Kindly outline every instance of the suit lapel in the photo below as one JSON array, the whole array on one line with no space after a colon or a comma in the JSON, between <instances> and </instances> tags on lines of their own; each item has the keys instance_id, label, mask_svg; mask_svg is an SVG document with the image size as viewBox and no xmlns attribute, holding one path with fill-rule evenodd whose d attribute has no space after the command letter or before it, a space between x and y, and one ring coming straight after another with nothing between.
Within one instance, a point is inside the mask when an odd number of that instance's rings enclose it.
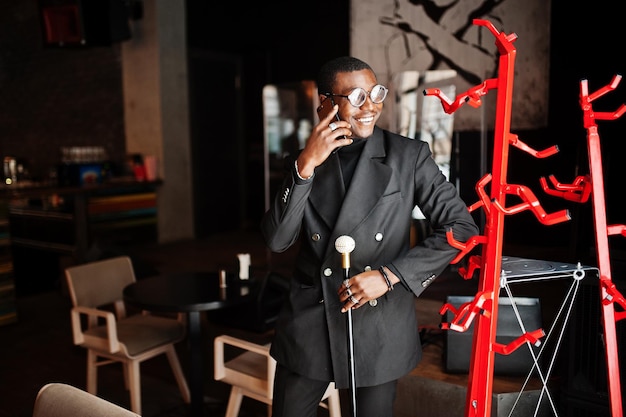
<instances>
[{"instance_id":1,"label":"suit lapel","mask_svg":"<svg viewBox=\"0 0 626 417\"><path fill-rule=\"evenodd\" d=\"M358 162L343 204L340 209L333 233L332 243L340 235L350 235L353 231L368 215L379 201L384 192L391 177L392 170L381 161L385 154L383 130L376 128L373 135L367 140Z\"/></svg>"}]
</instances>

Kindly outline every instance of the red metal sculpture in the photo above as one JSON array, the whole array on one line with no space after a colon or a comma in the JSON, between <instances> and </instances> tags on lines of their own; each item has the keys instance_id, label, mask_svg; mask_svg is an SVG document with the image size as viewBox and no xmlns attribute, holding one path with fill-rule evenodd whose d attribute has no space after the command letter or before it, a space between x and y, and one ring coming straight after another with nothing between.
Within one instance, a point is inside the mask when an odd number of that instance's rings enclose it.
<instances>
[{"instance_id":1,"label":"red metal sculpture","mask_svg":"<svg viewBox=\"0 0 626 417\"><path fill-rule=\"evenodd\" d=\"M577 177L572 185L561 185L551 177L551 181L555 185L556 191L548 189L546 180L541 180L547 192L574 201L583 203L587 201L590 193L592 194L597 259L600 275L600 297L602 309L604 332L605 354L608 377L610 407L612 416L622 416L622 395L620 385L620 373L616 332L616 321L626 318L626 301L614 285L612 279L608 236L621 234L626 237L626 225L607 225L601 147L596 120L616 120L626 112L626 105L621 105L616 112L594 112L592 102L615 89L621 80L622 76L616 75L609 84L590 94L588 90L588 82L584 78L580 83L579 101L583 112L583 123L587 133L588 156L590 171L590 175ZM621 311L615 312L615 303L620 307Z\"/></svg>"},{"instance_id":2,"label":"red metal sculpture","mask_svg":"<svg viewBox=\"0 0 626 417\"><path fill-rule=\"evenodd\" d=\"M537 158L546 158L558 152L556 145L539 152L531 148L510 132L511 109L516 51L512 44L518 37L514 34L507 35L498 31L489 21L477 19L472 23L488 28L495 37L499 55L498 77L486 81L451 100L438 89L426 89L423 94L438 97L446 113L452 113L466 103L477 108L481 103L481 97L493 89L497 90L492 171L479 180L475 188L480 200L469 207L470 212L482 207L486 217L484 235L472 237L468 242L456 242L452 234L448 232L448 241L461 252L451 263L457 263L479 244L483 244L481 256L470 256L468 269L460 268L459 272L466 279L471 278L476 269L480 269L479 288L473 300L457 308L446 303L439 312L443 315L448 309L454 313L454 320L441 326L446 329L465 332L474 321L473 346L469 372L470 376L466 400L466 416L491 416L494 362L494 354L509 354L526 343L537 345L545 334L541 328L527 332L506 346L496 342L496 331L498 312L498 301L501 278L504 217L530 210L543 225L553 225L571 219L568 210L546 213L535 195L527 186L507 183L508 158L510 145ZM596 208L596 227L610 232L626 234L625 227L607 228L601 224L604 219L604 200L597 201L602 195L602 180L595 182L601 166L599 151L590 145L592 172L591 177L580 177L572 185L564 185L549 177L554 189L550 189L546 180L541 178L542 187L548 194L577 202L585 202L593 190ZM610 274L602 273L602 295L605 317L605 331L607 335L607 349L615 349L615 334L613 302L623 302L624 298L619 295L610 280ZM617 353L613 351L610 363L611 399L615 416L621 415L621 401L619 397L619 379L617 363ZM585 126L595 135L595 119L609 116L602 113L593 115L589 103L600 95L584 96L581 100L589 109L585 117ZM507 207L506 198L511 195L519 197L521 203ZM599 258L609 253L599 241ZM601 270L606 271L607 263L601 260ZM576 280L585 275L577 270ZM543 381L545 390L546 378L540 373Z\"/></svg>"}]
</instances>

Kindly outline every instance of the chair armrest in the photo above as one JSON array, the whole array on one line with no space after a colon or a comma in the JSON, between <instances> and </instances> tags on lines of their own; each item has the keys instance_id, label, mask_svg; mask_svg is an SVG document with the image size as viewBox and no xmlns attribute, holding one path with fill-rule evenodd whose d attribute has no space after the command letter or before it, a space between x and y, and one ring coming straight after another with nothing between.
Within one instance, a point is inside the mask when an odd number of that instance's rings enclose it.
<instances>
[{"instance_id":1,"label":"chair armrest","mask_svg":"<svg viewBox=\"0 0 626 417\"><path fill-rule=\"evenodd\" d=\"M269 354L270 344L262 345L227 335L219 335L214 340L214 376L217 381L221 379L225 376L224 346L228 345L259 354L267 358L271 374L273 377L273 371L275 368L275 363Z\"/></svg>"},{"instance_id":2,"label":"chair armrest","mask_svg":"<svg viewBox=\"0 0 626 417\"><path fill-rule=\"evenodd\" d=\"M141 310L140 314L145 315L157 315L161 317L174 318L182 324L187 328L188 323L187 322L187 313L183 312L178 312L173 314L160 312L155 314L155 312L148 310Z\"/></svg>"},{"instance_id":3,"label":"chair armrest","mask_svg":"<svg viewBox=\"0 0 626 417\"><path fill-rule=\"evenodd\" d=\"M103 349L107 349L112 353L120 351L120 346L117 334L117 324L115 316L112 312L81 306L72 307L71 313L72 331L75 345L86 345ZM99 318L104 319L106 327L106 340L100 337L85 334L81 321L81 315L88 316L88 329L97 324Z\"/></svg>"},{"instance_id":4,"label":"chair armrest","mask_svg":"<svg viewBox=\"0 0 626 417\"><path fill-rule=\"evenodd\" d=\"M227 335L220 335L215 338L214 343L214 347L223 351L223 345L229 345L237 347L251 351L262 355L269 356L270 345L262 345L242 339L234 337Z\"/></svg>"}]
</instances>

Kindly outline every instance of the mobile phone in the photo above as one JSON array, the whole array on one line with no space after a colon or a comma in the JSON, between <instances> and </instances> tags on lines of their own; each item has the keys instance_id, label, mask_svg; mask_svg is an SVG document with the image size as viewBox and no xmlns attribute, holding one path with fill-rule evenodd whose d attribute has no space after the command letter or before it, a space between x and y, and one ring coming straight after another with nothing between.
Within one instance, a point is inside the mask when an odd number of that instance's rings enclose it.
<instances>
[{"instance_id":1,"label":"mobile phone","mask_svg":"<svg viewBox=\"0 0 626 417\"><path fill-rule=\"evenodd\" d=\"M329 113L333 110L334 104L335 104L333 99L329 97L321 102L320 106L317 108L317 112L320 120L321 120L327 117ZM335 120L340 120L339 116L337 113L335 116Z\"/></svg>"},{"instance_id":2,"label":"mobile phone","mask_svg":"<svg viewBox=\"0 0 626 417\"><path fill-rule=\"evenodd\" d=\"M320 120L325 119L333 109L335 103L331 96L321 102L320 106L318 106L317 111ZM337 112L335 116L335 121L340 121L341 120ZM345 139L345 136L340 136L336 139Z\"/></svg>"}]
</instances>

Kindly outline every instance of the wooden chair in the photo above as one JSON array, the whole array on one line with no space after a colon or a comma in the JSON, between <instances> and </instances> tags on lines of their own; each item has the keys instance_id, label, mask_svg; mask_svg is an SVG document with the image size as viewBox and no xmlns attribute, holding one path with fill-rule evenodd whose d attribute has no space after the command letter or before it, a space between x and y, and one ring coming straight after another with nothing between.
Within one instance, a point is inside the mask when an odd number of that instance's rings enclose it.
<instances>
[{"instance_id":1,"label":"wooden chair","mask_svg":"<svg viewBox=\"0 0 626 417\"><path fill-rule=\"evenodd\" d=\"M221 381L232 386L226 412L225 417L237 417L244 396L255 399L268 405L268 417L271 417L271 406L273 398L273 387L276 362L269 354L270 344L262 345L227 335L220 335L214 339L214 376L217 381ZM334 383L330 383L328 388L324 395L320 406L327 409L330 417L341 417L341 412L339 391L335 388ZM225 360L225 346L229 346L233 350L234 358L229 360Z\"/></svg>"},{"instance_id":2,"label":"wooden chair","mask_svg":"<svg viewBox=\"0 0 626 417\"><path fill-rule=\"evenodd\" d=\"M161 354L166 354L185 403L190 403L190 393L176 353L174 344L183 339L186 331L185 324L175 318L151 315L146 312L139 314L127 315L123 297L123 288L136 281L131 259L125 255L70 267L65 269L66 280L73 305L71 312L71 320L74 343L87 349L87 392L97 395L97 370L99 366L115 363L123 363L125 386L130 392L130 400L131 410L141 415L140 363Z\"/></svg>"},{"instance_id":3,"label":"wooden chair","mask_svg":"<svg viewBox=\"0 0 626 417\"><path fill-rule=\"evenodd\" d=\"M38 392L35 402L32 417L66 417L70 416L91 417L140 417L138 414L70 385L62 383L50 383L43 386Z\"/></svg>"}]
</instances>

